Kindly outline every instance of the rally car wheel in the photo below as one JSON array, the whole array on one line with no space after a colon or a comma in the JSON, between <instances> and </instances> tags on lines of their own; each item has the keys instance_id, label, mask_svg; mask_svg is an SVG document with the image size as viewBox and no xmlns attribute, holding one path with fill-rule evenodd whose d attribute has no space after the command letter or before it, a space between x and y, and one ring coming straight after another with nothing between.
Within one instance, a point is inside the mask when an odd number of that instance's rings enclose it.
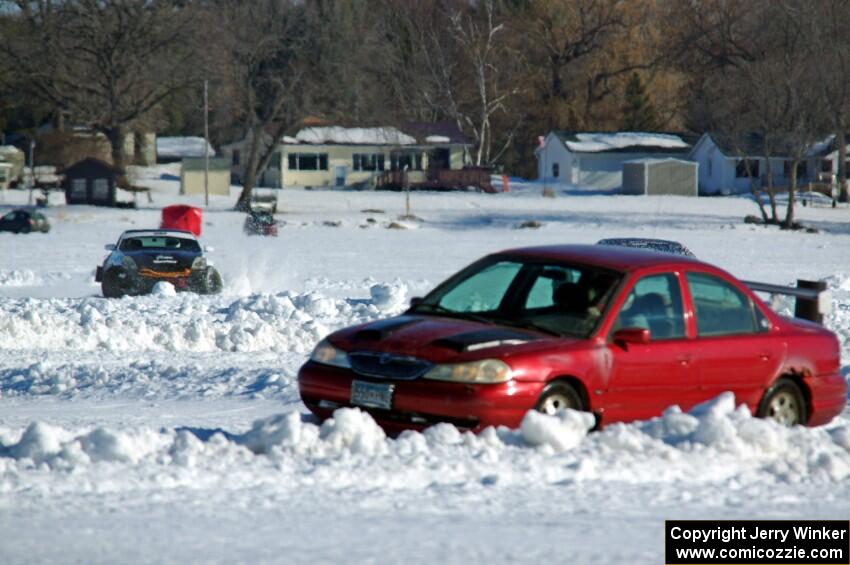
<instances>
[{"instance_id":1,"label":"rally car wheel","mask_svg":"<svg viewBox=\"0 0 850 565\"><path fill-rule=\"evenodd\" d=\"M773 420L782 425L789 427L799 424L806 424L806 406L804 397L799 387L790 379L782 378L767 390L761 402L756 416Z\"/></svg>"},{"instance_id":2,"label":"rally car wheel","mask_svg":"<svg viewBox=\"0 0 850 565\"><path fill-rule=\"evenodd\" d=\"M584 406L581 396L573 386L563 381L555 381L546 386L540 396L535 407L536 410L545 414L553 415L560 410L566 409L579 410L583 410Z\"/></svg>"},{"instance_id":3,"label":"rally car wheel","mask_svg":"<svg viewBox=\"0 0 850 565\"><path fill-rule=\"evenodd\" d=\"M212 267L208 267L205 272L202 279L201 284L200 292L204 294L217 294L221 292L223 288L223 283L220 275L216 269Z\"/></svg>"},{"instance_id":4,"label":"rally car wheel","mask_svg":"<svg viewBox=\"0 0 850 565\"><path fill-rule=\"evenodd\" d=\"M124 286L124 281L120 276L118 270L113 268L107 271L103 274L102 287L102 291L105 298L119 298L126 294Z\"/></svg>"}]
</instances>

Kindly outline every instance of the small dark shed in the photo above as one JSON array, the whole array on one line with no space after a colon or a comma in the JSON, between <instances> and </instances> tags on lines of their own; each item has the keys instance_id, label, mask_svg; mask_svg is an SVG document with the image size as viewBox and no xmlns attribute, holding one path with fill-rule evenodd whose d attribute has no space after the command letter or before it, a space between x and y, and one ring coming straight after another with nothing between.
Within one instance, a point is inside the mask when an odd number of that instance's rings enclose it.
<instances>
[{"instance_id":1,"label":"small dark shed","mask_svg":"<svg viewBox=\"0 0 850 565\"><path fill-rule=\"evenodd\" d=\"M67 204L85 204L107 206L116 206L116 181L120 172L110 164L98 159L90 157L77 162L64 170L64 187Z\"/></svg>"}]
</instances>

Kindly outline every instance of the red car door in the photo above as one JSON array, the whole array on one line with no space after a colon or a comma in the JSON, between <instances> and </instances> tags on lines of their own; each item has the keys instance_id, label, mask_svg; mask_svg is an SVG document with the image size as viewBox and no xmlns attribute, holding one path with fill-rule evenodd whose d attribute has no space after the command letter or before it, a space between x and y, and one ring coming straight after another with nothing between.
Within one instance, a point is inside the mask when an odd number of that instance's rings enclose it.
<instances>
[{"instance_id":1,"label":"red car door","mask_svg":"<svg viewBox=\"0 0 850 565\"><path fill-rule=\"evenodd\" d=\"M717 275L699 272L688 272L685 276L695 316L698 346L695 366L699 374L702 400L709 399L729 390L735 394L737 403L745 403L755 410L767 385L780 368L785 355L785 345L783 340L772 332L768 321L748 295L731 283Z\"/></svg>"},{"instance_id":2,"label":"red car door","mask_svg":"<svg viewBox=\"0 0 850 565\"><path fill-rule=\"evenodd\" d=\"M679 275L672 273L649 274L637 280L628 293L608 333L609 360L611 364L604 406L603 421L629 421L657 416L670 405L677 404L686 409L698 398L698 377L693 368L695 341L689 339ZM641 328L650 330L649 343L614 343L613 336L619 329Z\"/></svg>"}]
</instances>

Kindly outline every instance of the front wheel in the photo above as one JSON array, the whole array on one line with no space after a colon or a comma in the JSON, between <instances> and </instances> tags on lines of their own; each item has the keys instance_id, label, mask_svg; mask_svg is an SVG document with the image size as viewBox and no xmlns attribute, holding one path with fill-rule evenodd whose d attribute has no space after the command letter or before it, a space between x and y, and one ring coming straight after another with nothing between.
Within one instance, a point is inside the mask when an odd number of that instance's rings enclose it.
<instances>
[{"instance_id":1,"label":"front wheel","mask_svg":"<svg viewBox=\"0 0 850 565\"><path fill-rule=\"evenodd\" d=\"M798 385L788 378L781 378L767 390L759 406L757 413L758 417L770 419L784 426L790 427L798 424L803 425L807 419L805 399Z\"/></svg>"},{"instance_id":2,"label":"front wheel","mask_svg":"<svg viewBox=\"0 0 850 565\"><path fill-rule=\"evenodd\" d=\"M103 279L101 284L104 297L109 298L119 298L126 294L124 286L124 281L117 270L113 268L107 271L103 275Z\"/></svg>"},{"instance_id":3,"label":"front wheel","mask_svg":"<svg viewBox=\"0 0 850 565\"><path fill-rule=\"evenodd\" d=\"M584 404L581 396L577 390L572 385L562 381L556 381L548 384L543 390L535 406L536 410L548 415L553 415L562 409L585 410Z\"/></svg>"}]
</instances>

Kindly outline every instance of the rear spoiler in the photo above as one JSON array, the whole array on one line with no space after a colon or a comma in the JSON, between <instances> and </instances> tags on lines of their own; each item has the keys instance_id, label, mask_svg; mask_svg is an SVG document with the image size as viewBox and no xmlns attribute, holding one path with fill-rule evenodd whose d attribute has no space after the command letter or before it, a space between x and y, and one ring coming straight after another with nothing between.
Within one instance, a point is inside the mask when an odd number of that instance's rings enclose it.
<instances>
[{"instance_id":1,"label":"rear spoiler","mask_svg":"<svg viewBox=\"0 0 850 565\"><path fill-rule=\"evenodd\" d=\"M827 287L826 281L817 281L797 280L797 287L793 287L750 281L740 281L754 291L768 293L774 297L778 295L791 296L795 298L795 305L794 316L823 325L824 317L832 311L832 296Z\"/></svg>"}]
</instances>

